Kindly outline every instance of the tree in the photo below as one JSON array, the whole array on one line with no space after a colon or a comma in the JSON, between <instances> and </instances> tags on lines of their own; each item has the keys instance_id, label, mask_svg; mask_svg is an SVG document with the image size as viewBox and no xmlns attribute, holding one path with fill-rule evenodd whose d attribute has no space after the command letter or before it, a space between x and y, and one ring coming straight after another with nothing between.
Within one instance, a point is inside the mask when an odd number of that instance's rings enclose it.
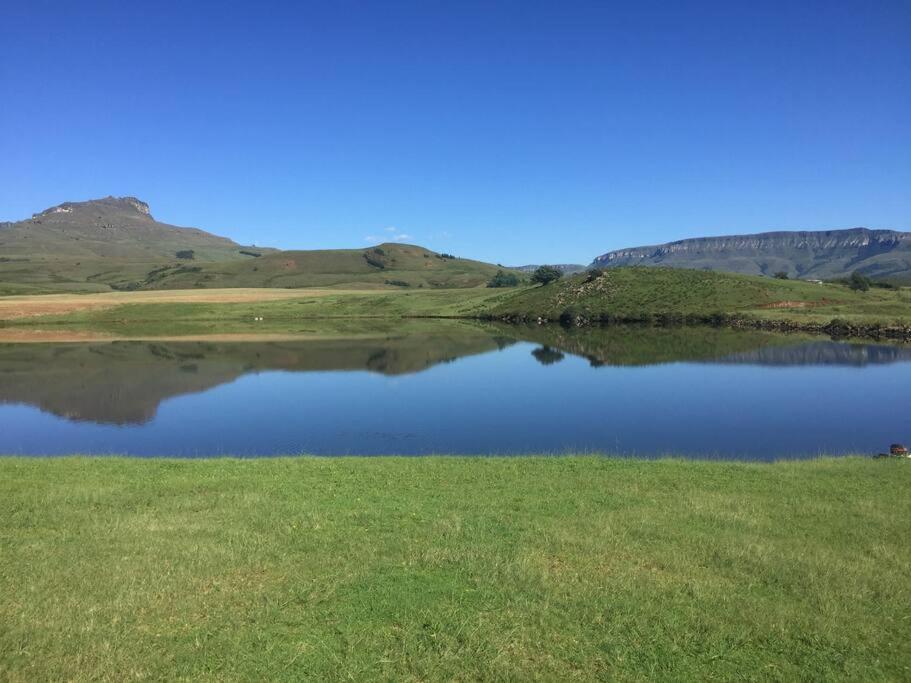
<instances>
[{"instance_id":1,"label":"tree","mask_svg":"<svg viewBox=\"0 0 911 683\"><path fill-rule=\"evenodd\" d=\"M779 271L774 274L774 277L777 279L785 280L789 279L789 274L785 271Z\"/></svg>"},{"instance_id":2,"label":"tree","mask_svg":"<svg viewBox=\"0 0 911 683\"><path fill-rule=\"evenodd\" d=\"M848 281L849 287L855 291L866 291L870 288L872 281L867 277L858 271L854 271Z\"/></svg>"},{"instance_id":3,"label":"tree","mask_svg":"<svg viewBox=\"0 0 911 683\"><path fill-rule=\"evenodd\" d=\"M498 270L496 274L491 279L487 284L487 287L491 288L508 287L516 287L519 283L519 278L513 273L507 273L502 270Z\"/></svg>"},{"instance_id":4,"label":"tree","mask_svg":"<svg viewBox=\"0 0 911 683\"><path fill-rule=\"evenodd\" d=\"M540 267L535 270L531 278L531 281L542 285L546 285L561 278L563 274L560 270L552 266L545 266Z\"/></svg>"},{"instance_id":5,"label":"tree","mask_svg":"<svg viewBox=\"0 0 911 683\"><path fill-rule=\"evenodd\" d=\"M195 256L194 250L180 250L175 253L176 258L180 259L189 260L193 260Z\"/></svg>"}]
</instances>

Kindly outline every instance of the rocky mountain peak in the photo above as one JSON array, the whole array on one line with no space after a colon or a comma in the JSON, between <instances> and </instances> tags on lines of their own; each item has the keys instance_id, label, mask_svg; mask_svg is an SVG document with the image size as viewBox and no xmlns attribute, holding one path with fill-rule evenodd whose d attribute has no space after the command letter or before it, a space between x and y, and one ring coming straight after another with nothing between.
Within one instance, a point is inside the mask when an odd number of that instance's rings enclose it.
<instances>
[{"instance_id":1,"label":"rocky mountain peak","mask_svg":"<svg viewBox=\"0 0 911 683\"><path fill-rule=\"evenodd\" d=\"M135 213L151 218L149 204L133 196L116 197L109 196L104 198L88 200L81 202L65 202L59 205L51 207L37 214L33 214L32 218L47 217L62 214L103 209Z\"/></svg>"}]
</instances>

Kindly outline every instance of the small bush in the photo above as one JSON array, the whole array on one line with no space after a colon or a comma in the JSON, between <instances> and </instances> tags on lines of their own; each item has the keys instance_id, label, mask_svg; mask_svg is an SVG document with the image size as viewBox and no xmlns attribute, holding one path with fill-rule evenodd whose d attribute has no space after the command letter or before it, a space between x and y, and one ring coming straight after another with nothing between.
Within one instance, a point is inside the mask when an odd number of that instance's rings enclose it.
<instances>
[{"instance_id":1,"label":"small bush","mask_svg":"<svg viewBox=\"0 0 911 683\"><path fill-rule=\"evenodd\" d=\"M498 270L496 274L491 279L487 284L487 287L491 288L510 287L518 286L519 282L518 276L512 273L507 273L502 270Z\"/></svg>"},{"instance_id":2,"label":"small bush","mask_svg":"<svg viewBox=\"0 0 911 683\"><path fill-rule=\"evenodd\" d=\"M787 272L785 271L779 271L774 274L775 279L785 280L789 280L789 276Z\"/></svg>"},{"instance_id":3,"label":"small bush","mask_svg":"<svg viewBox=\"0 0 911 683\"><path fill-rule=\"evenodd\" d=\"M559 269L551 266L541 266L535 270L531 278L532 282L546 285L560 279L563 274Z\"/></svg>"},{"instance_id":4,"label":"small bush","mask_svg":"<svg viewBox=\"0 0 911 683\"><path fill-rule=\"evenodd\" d=\"M854 271L848 281L848 285L852 290L865 292L869 290L872 283L870 279L858 271Z\"/></svg>"},{"instance_id":5,"label":"small bush","mask_svg":"<svg viewBox=\"0 0 911 683\"><path fill-rule=\"evenodd\" d=\"M188 260L192 260L195 258L195 254L194 250L180 250L175 253L176 258L181 259Z\"/></svg>"},{"instance_id":6,"label":"small bush","mask_svg":"<svg viewBox=\"0 0 911 683\"><path fill-rule=\"evenodd\" d=\"M402 287L409 287L411 286L408 282L400 280L385 280L385 284L393 286Z\"/></svg>"}]
</instances>

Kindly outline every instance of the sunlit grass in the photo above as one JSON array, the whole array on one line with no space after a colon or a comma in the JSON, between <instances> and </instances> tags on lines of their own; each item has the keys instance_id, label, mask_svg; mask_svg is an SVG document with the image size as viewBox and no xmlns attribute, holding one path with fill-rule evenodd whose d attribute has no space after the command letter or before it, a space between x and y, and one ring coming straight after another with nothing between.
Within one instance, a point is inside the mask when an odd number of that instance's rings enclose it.
<instances>
[{"instance_id":1,"label":"sunlit grass","mask_svg":"<svg viewBox=\"0 0 911 683\"><path fill-rule=\"evenodd\" d=\"M911 462L850 458L774 464L620 460L591 458L292 459L179 461L100 458L0 459L0 679L417 680L729 680L741 678L780 680L907 680L911 675L911 590L908 583Z\"/></svg>"}]
</instances>

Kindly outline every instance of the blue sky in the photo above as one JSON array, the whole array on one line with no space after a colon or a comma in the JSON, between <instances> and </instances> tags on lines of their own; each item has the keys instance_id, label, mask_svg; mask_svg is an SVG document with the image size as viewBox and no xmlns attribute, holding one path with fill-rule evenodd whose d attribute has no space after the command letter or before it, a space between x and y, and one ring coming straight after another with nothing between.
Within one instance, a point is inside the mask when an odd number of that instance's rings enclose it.
<instances>
[{"instance_id":1,"label":"blue sky","mask_svg":"<svg viewBox=\"0 0 911 683\"><path fill-rule=\"evenodd\" d=\"M777 229L823 229L859 226L911 229L911 1L803 2L432 2L211 3L143 2L30 2L0 8L0 220L15 220L62 201L130 193L148 201L159 220L209 229L246 243L292 248L360 247L372 240L401 239L466 256L504 263L586 262L610 249L696 236Z\"/></svg>"}]
</instances>

